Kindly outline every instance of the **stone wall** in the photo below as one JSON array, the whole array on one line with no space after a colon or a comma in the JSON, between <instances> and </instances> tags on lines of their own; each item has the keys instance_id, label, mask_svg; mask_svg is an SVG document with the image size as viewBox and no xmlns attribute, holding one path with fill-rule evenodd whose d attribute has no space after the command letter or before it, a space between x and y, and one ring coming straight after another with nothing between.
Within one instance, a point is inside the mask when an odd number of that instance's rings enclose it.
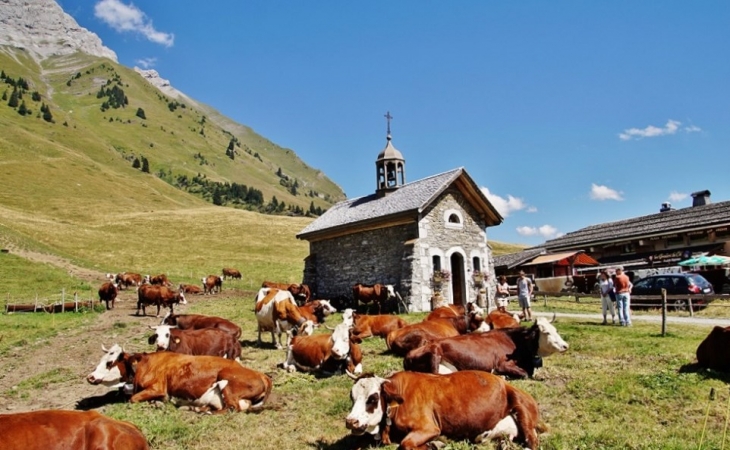
<instances>
[{"instance_id":1,"label":"stone wall","mask_svg":"<svg viewBox=\"0 0 730 450\"><path fill-rule=\"evenodd\" d=\"M393 284L405 300L410 294L410 280L403 281L403 277L410 278L410 271L403 268L408 266L413 249L413 245L403 245L417 237L417 228L415 223L356 233L354 234L310 243L310 255L305 261L304 282L310 285L320 298L334 298L344 296L351 298L351 286L356 283L373 284L377 283Z\"/></svg>"}]
</instances>

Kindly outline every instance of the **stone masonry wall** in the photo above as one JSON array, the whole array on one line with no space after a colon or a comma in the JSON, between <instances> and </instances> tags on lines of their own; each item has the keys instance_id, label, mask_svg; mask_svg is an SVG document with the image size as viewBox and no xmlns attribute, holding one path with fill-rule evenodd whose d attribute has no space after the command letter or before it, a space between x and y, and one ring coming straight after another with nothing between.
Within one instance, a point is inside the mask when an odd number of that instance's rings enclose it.
<instances>
[{"instance_id":1,"label":"stone masonry wall","mask_svg":"<svg viewBox=\"0 0 730 450\"><path fill-rule=\"evenodd\" d=\"M320 298L333 298L341 296L352 297L351 286L356 283L373 284L377 283L393 284L405 300L409 293L410 282L402 283L404 275L404 261L412 251L412 246L404 243L417 237L417 227L415 223L356 233L351 235L310 243L310 255L305 262L304 283L310 284Z\"/></svg>"}]
</instances>

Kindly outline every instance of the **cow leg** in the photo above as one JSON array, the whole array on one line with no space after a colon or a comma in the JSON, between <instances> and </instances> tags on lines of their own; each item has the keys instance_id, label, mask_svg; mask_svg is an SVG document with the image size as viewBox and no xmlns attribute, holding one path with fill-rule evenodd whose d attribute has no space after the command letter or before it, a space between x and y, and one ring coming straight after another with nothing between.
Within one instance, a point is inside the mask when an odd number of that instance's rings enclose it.
<instances>
[{"instance_id":1,"label":"cow leg","mask_svg":"<svg viewBox=\"0 0 730 450\"><path fill-rule=\"evenodd\" d=\"M161 304L159 303L155 306L157 306L157 310L156 317L159 318L160 314Z\"/></svg>"},{"instance_id":2,"label":"cow leg","mask_svg":"<svg viewBox=\"0 0 730 450\"><path fill-rule=\"evenodd\" d=\"M271 331L272 340L272 344L274 344L277 349L281 349L283 348L281 342L281 332L279 329L278 334L278 341L277 341L274 330Z\"/></svg>"},{"instance_id":3,"label":"cow leg","mask_svg":"<svg viewBox=\"0 0 730 450\"><path fill-rule=\"evenodd\" d=\"M151 388L150 389L146 389L133 395L130 399L130 403L136 403L154 400L164 400L167 396L165 392L161 392L155 389Z\"/></svg>"},{"instance_id":4,"label":"cow leg","mask_svg":"<svg viewBox=\"0 0 730 450\"><path fill-rule=\"evenodd\" d=\"M507 376L511 378L519 378L521 379L528 378L528 373L523 369L517 365L515 361L511 360L507 360L505 361L501 361L495 368L493 372L495 372L498 374Z\"/></svg>"},{"instance_id":5,"label":"cow leg","mask_svg":"<svg viewBox=\"0 0 730 450\"><path fill-rule=\"evenodd\" d=\"M425 450L428 448L427 443L435 439L440 435L440 431L435 427L429 428L411 431L401 442L399 448L407 450L413 449L414 450Z\"/></svg>"},{"instance_id":6,"label":"cow leg","mask_svg":"<svg viewBox=\"0 0 730 450\"><path fill-rule=\"evenodd\" d=\"M262 330L260 324L258 327L258 344L257 344L260 348L262 345L262 341L261 336Z\"/></svg>"}]
</instances>

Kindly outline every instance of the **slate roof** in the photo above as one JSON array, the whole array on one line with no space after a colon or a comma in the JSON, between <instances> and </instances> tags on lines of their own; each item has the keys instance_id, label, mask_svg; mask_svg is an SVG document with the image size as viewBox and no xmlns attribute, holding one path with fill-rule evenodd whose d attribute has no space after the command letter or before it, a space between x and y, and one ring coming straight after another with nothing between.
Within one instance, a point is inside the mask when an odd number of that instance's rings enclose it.
<instances>
[{"instance_id":1,"label":"slate roof","mask_svg":"<svg viewBox=\"0 0 730 450\"><path fill-rule=\"evenodd\" d=\"M618 221L590 226L547 241L542 245L549 250L569 249L607 242L614 242L633 239L653 235L660 235L698 228L706 228L715 225L724 225L730 223L730 200L706 205L689 207Z\"/></svg>"},{"instance_id":2,"label":"slate roof","mask_svg":"<svg viewBox=\"0 0 730 450\"><path fill-rule=\"evenodd\" d=\"M537 256L546 252L545 248L541 247L536 247L514 253L497 256L494 257L494 267L501 267L512 268L517 266L536 257Z\"/></svg>"},{"instance_id":3,"label":"slate roof","mask_svg":"<svg viewBox=\"0 0 730 450\"><path fill-rule=\"evenodd\" d=\"M327 230L346 227L357 223L381 219L411 211L420 212L424 209L439 195L455 181L460 177L464 176L475 188L486 204L501 222L502 218L468 175L463 167L455 169L405 184L384 197L373 194L340 202L331 207L321 216L304 228L296 237L306 239L309 235Z\"/></svg>"}]
</instances>

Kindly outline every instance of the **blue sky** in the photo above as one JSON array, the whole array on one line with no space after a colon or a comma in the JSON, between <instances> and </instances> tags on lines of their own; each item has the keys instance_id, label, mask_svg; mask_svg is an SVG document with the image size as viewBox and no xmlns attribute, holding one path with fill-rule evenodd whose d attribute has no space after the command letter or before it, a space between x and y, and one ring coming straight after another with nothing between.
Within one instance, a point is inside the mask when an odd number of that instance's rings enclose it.
<instances>
[{"instance_id":1,"label":"blue sky","mask_svg":"<svg viewBox=\"0 0 730 450\"><path fill-rule=\"evenodd\" d=\"M375 191L375 158L385 145L385 112L391 111L393 142L406 158L406 177L411 181L463 165L505 217L504 224L487 230L490 239L531 244L593 224L658 212L661 203L670 200L675 207L691 206L690 192L709 189L715 202L730 199L730 2L542 1L509 2L485 1L286 1L273 0L196 2L181 0L59 0L60 5L84 27L98 34L124 65L155 69L178 89L299 154L309 164L324 171L353 198Z\"/></svg>"}]
</instances>

